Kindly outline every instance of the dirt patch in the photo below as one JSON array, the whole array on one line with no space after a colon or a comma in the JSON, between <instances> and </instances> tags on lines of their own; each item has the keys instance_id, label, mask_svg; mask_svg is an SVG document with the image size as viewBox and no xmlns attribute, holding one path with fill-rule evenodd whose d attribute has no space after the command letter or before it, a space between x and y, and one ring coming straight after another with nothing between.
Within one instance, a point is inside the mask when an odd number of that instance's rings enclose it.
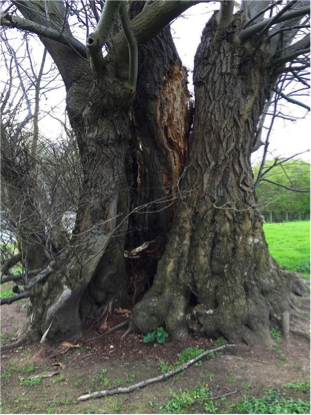
<instances>
[{"instance_id":1,"label":"dirt patch","mask_svg":"<svg viewBox=\"0 0 311 415\"><path fill-rule=\"evenodd\" d=\"M205 350L213 348L213 340L188 337L184 342L172 342L169 337L164 345L143 344L143 336L132 333L123 340L120 340L126 329L119 330L106 337L99 337L96 328L92 327L74 342L77 348L63 347L44 344L27 345L2 354L2 413L162 413L161 406L168 401L170 392L194 389L199 384L211 390L214 397L223 397L218 412L226 412L229 405L245 396L263 396L267 389L276 388L294 398L308 399L309 394L293 389L285 389L284 384L306 381L309 377L309 342L302 337L292 336L287 344L279 339L268 349L250 348L244 345L224 350L223 354L210 358L188 368L185 373L128 394L119 395L78 403L77 398L81 395L93 391L130 385L161 374L161 367L167 367L177 361L179 353L188 348L198 347ZM27 311L25 301L2 307L2 342L6 343L15 339L25 320ZM209 413L199 401L187 409L187 413ZM122 321L122 316L116 316L114 320L109 321L109 326ZM51 377L46 377L55 372L58 373Z\"/></svg>"}]
</instances>

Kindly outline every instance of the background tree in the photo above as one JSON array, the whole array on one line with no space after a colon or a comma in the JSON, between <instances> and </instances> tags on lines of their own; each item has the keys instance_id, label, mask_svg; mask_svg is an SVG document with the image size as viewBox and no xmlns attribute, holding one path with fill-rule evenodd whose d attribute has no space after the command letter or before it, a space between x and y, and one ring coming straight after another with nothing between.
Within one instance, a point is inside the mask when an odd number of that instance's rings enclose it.
<instances>
[{"instance_id":1,"label":"background tree","mask_svg":"<svg viewBox=\"0 0 311 415\"><path fill-rule=\"evenodd\" d=\"M276 160L266 162L264 172L263 170L261 181L256 190L258 201L258 205L262 213L265 217L266 221L282 221L289 220L306 219L310 218L310 164L301 160L276 159ZM259 166L254 168L254 176L257 177Z\"/></svg>"},{"instance_id":2,"label":"background tree","mask_svg":"<svg viewBox=\"0 0 311 415\"><path fill-rule=\"evenodd\" d=\"M301 83L299 72L308 68L309 36L305 33L309 5L302 1L283 2L243 1L240 10L234 14L234 2L222 1L219 11L207 22L196 54L194 72L195 104L192 112L186 87L186 72L182 67L167 24L197 2L179 1L131 2L129 11L124 1L91 2L87 3L54 1L16 1L1 16L1 24L9 29L15 28L37 34L58 68L66 88L68 116L78 145L83 177L73 235L65 247L40 264L43 269L27 287L31 296L30 321L27 333L28 338L47 336L52 339L74 336L81 331L83 320L95 306L111 310L126 294L128 283L124 253L125 241L131 253L137 241L148 246L151 265L149 269L151 288L131 313L130 328L145 333L163 324L174 338L183 337L191 329L208 336L223 335L229 340L251 343L269 341L268 329L271 319L281 325L285 334L289 332L291 293L302 295L304 287L296 276L280 270L268 253L254 194L250 156L258 140L258 125L273 91L281 89L280 78L285 72ZM76 29L73 19L85 28L86 45L73 36ZM11 160L6 157L3 171Z\"/></svg>"}]
</instances>

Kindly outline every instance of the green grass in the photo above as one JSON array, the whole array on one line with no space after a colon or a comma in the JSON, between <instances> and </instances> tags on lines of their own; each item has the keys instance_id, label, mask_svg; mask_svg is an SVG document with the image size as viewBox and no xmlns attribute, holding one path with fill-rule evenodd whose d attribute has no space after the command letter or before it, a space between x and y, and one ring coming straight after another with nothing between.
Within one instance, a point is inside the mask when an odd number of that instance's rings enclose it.
<instances>
[{"instance_id":1,"label":"green grass","mask_svg":"<svg viewBox=\"0 0 311 415\"><path fill-rule=\"evenodd\" d=\"M7 290L1 289L0 287L0 298L2 299L7 298L14 295L13 291L11 289Z\"/></svg>"},{"instance_id":2,"label":"green grass","mask_svg":"<svg viewBox=\"0 0 311 415\"><path fill-rule=\"evenodd\" d=\"M259 398L255 397L245 398L240 401L235 403L230 406L228 413L249 414L306 414L310 413L310 402L299 399L296 400L288 396L284 393L280 393L277 389L269 389L263 397Z\"/></svg>"},{"instance_id":3,"label":"green grass","mask_svg":"<svg viewBox=\"0 0 311 415\"><path fill-rule=\"evenodd\" d=\"M271 254L281 267L290 271L302 272L305 278L310 278L310 221L294 221L296 222L268 223L264 224L264 229L267 242L269 245L269 249Z\"/></svg>"}]
</instances>

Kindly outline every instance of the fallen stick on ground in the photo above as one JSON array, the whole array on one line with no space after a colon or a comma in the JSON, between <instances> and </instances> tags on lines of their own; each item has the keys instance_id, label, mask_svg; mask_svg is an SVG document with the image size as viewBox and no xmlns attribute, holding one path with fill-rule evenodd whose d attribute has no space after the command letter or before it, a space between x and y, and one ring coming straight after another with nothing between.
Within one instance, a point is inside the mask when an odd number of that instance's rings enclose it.
<instances>
[{"instance_id":1,"label":"fallen stick on ground","mask_svg":"<svg viewBox=\"0 0 311 415\"><path fill-rule=\"evenodd\" d=\"M105 332L99 335L86 340L88 342L97 339L101 337L103 337L115 331L120 329L125 326L129 322L129 318L126 319L126 320L114 326Z\"/></svg>"},{"instance_id":2,"label":"fallen stick on ground","mask_svg":"<svg viewBox=\"0 0 311 415\"><path fill-rule=\"evenodd\" d=\"M229 347L235 347L235 344L229 344L210 350L204 352L195 358L181 365L179 368L162 375L139 382L126 388L120 387L114 389L108 390L104 390L84 395L81 396L76 400L80 402L95 398L100 398L108 395L112 395L132 392L133 390L144 387L148 385L168 378L186 369L191 365L195 363L210 353L214 353Z\"/></svg>"}]
</instances>

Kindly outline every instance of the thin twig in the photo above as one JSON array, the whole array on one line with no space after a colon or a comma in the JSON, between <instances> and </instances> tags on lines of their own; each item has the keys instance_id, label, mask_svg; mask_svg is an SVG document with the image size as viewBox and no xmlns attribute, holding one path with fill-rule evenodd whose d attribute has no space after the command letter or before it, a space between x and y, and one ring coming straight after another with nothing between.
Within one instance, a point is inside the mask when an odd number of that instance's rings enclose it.
<instances>
[{"instance_id":1,"label":"thin twig","mask_svg":"<svg viewBox=\"0 0 311 415\"><path fill-rule=\"evenodd\" d=\"M224 397L234 394L235 394L239 391L237 389L233 391L225 394L219 395L215 397L209 398L212 400L216 400L221 398Z\"/></svg>"},{"instance_id":2,"label":"thin twig","mask_svg":"<svg viewBox=\"0 0 311 415\"><path fill-rule=\"evenodd\" d=\"M87 340L87 342L97 339L101 337L103 337L115 331L120 329L126 325L128 323L129 319L127 319L121 323L118 324L114 326L104 333L100 335L93 337L92 338Z\"/></svg>"},{"instance_id":3,"label":"thin twig","mask_svg":"<svg viewBox=\"0 0 311 415\"><path fill-rule=\"evenodd\" d=\"M206 351L201 354L195 358L181 365L179 368L157 377L142 381L135 384L127 388L121 387L114 389L108 390L104 390L80 396L78 399L78 402L85 401L94 398L98 398L110 395L120 394L124 393L128 393L139 388L141 388L159 381L164 380L186 369L191 365L202 359L205 356L211 353L214 353L229 347L235 347L234 343L233 344L225 345L218 348Z\"/></svg>"}]
</instances>

